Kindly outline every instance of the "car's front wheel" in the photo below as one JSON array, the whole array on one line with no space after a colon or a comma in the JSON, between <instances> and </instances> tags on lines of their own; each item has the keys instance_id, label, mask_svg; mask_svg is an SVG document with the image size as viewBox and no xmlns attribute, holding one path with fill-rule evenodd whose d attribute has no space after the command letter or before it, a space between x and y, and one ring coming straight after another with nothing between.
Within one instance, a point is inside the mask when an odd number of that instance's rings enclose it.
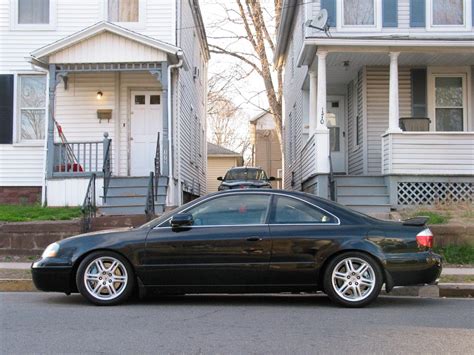
<instances>
[{"instance_id":1,"label":"car's front wheel","mask_svg":"<svg viewBox=\"0 0 474 355\"><path fill-rule=\"evenodd\" d=\"M98 251L89 255L80 263L76 277L77 288L82 295L91 302L97 305L115 305L123 302L129 298L134 288L134 275L133 270L128 261L120 255L113 252L105 251Z\"/></svg>"},{"instance_id":2,"label":"car's front wheel","mask_svg":"<svg viewBox=\"0 0 474 355\"><path fill-rule=\"evenodd\" d=\"M324 274L324 289L331 300L341 305L348 307L363 307L374 301L377 297L380 291L383 281L383 275L380 267L374 259L368 255L358 252L349 252L337 256L329 262Z\"/></svg>"}]
</instances>

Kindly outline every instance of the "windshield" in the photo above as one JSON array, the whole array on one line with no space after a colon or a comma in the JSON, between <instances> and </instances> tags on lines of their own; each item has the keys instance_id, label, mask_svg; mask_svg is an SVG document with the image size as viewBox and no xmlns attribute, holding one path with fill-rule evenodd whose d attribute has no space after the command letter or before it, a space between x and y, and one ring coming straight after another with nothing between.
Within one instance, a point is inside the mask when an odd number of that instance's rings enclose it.
<instances>
[{"instance_id":1,"label":"windshield","mask_svg":"<svg viewBox=\"0 0 474 355\"><path fill-rule=\"evenodd\" d=\"M234 170L229 170L226 174L224 180L228 181L229 180L268 180L268 179L264 171L260 169L232 169Z\"/></svg>"}]
</instances>

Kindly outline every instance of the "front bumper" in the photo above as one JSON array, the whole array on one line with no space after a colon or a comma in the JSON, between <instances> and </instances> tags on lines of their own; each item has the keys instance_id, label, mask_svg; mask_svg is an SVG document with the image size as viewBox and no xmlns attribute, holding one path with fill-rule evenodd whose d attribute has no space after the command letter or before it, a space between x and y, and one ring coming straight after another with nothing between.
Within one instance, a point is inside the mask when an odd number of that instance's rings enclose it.
<instances>
[{"instance_id":1,"label":"front bumper","mask_svg":"<svg viewBox=\"0 0 474 355\"><path fill-rule=\"evenodd\" d=\"M423 284L435 284L441 275L442 267L442 258L441 256L430 251L423 252L404 254L397 254L392 256L388 256L386 260L386 270L389 276L392 280L394 286L422 285Z\"/></svg>"},{"instance_id":2,"label":"front bumper","mask_svg":"<svg viewBox=\"0 0 474 355\"><path fill-rule=\"evenodd\" d=\"M75 284L72 278L73 268L68 262L62 262L55 259L49 259L41 259L33 263L31 269L33 282L36 288L42 291L55 292L71 293L75 291Z\"/></svg>"}]
</instances>

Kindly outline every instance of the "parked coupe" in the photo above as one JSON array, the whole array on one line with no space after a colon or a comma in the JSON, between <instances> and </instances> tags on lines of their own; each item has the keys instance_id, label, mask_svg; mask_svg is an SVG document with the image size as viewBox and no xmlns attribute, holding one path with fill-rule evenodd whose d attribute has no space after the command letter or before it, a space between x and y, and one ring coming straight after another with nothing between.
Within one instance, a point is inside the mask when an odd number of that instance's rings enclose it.
<instances>
[{"instance_id":1,"label":"parked coupe","mask_svg":"<svg viewBox=\"0 0 474 355\"><path fill-rule=\"evenodd\" d=\"M138 228L89 233L61 240L48 246L40 259L32 264L33 281L39 290L67 293L80 292L85 298L97 305L114 305L123 302L137 289L141 295L152 289L163 294L192 293L309 292L324 291L335 303L350 307L363 307L376 299L384 283L388 292L395 286L435 283L441 272L441 257L432 251L433 235L425 225L426 219L420 218L399 222L377 220L334 203L308 194L275 190L248 189L237 191L233 190L212 194L193 201Z\"/></svg>"}]
</instances>

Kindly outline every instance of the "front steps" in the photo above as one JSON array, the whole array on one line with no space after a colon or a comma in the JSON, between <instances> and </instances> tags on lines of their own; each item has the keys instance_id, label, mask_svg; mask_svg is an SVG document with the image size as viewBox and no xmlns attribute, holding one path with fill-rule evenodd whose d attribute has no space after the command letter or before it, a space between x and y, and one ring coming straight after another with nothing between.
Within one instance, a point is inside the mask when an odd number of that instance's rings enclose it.
<instances>
[{"instance_id":1,"label":"front steps","mask_svg":"<svg viewBox=\"0 0 474 355\"><path fill-rule=\"evenodd\" d=\"M391 210L389 194L383 176L368 176L336 175L334 176L336 187L336 202L340 203L354 210L380 218L388 218Z\"/></svg>"},{"instance_id":2,"label":"front steps","mask_svg":"<svg viewBox=\"0 0 474 355\"><path fill-rule=\"evenodd\" d=\"M99 213L103 215L136 215L145 214L146 200L148 189L149 177L111 177L106 198L102 197L103 204L99 209ZM158 194L155 203L155 213L159 214L163 213L165 207L168 178L161 176L158 180Z\"/></svg>"}]
</instances>

